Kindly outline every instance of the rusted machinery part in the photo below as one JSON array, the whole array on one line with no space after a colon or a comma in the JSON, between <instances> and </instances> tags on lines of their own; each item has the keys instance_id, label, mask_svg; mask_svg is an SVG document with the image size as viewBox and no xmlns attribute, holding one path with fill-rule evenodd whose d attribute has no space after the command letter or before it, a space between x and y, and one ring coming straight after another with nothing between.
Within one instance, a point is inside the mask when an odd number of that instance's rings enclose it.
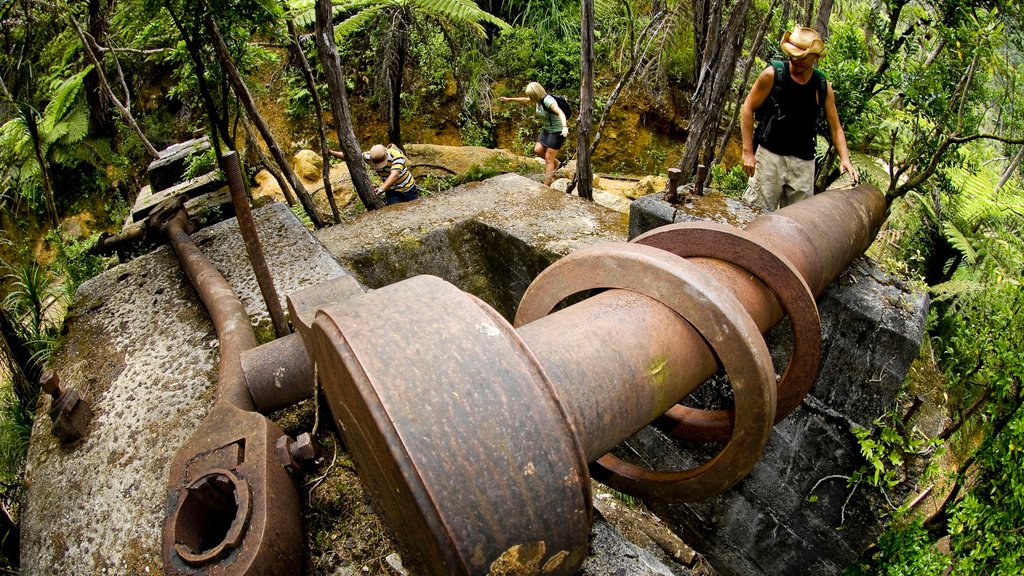
<instances>
[{"instance_id":1,"label":"rusted machinery part","mask_svg":"<svg viewBox=\"0 0 1024 576\"><path fill-rule=\"evenodd\" d=\"M223 403L217 403L187 442L180 448L171 461L166 508L168 515L162 530L164 574L179 576L262 574L290 574L302 562L303 546L299 496L294 481L277 459L276 442L284 434L274 423L261 415Z\"/></svg>"},{"instance_id":2,"label":"rusted machinery part","mask_svg":"<svg viewBox=\"0 0 1024 576\"><path fill-rule=\"evenodd\" d=\"M783 255L777 254L764 243L733 227L724 224L703 222L690 222L666 225L636 237L632 242L659 248L682 257L709 257L739 266L753 275L771 290L792 323L793 341L791 357L777 385L777 405L774 422L779 422L796 408L813 385L821 363L821 327L814 296L798 271ZM686 439L722 442L728 441L733 429L734 410L702 410L677 404L664 415L673 434Z\"/></svg>"},{"instance_id":3,"label":"rusted machinery part","mask_svg":"<svg viewBox=\"0 0 1024 576\"><path fill-rule=\"evenodd\" d=\"M290 331L271 273L267 264L249 203L239 161L236 152L231 151L221 156L222 164L228 183L232 205L234 209L238 226L259 288L278 338L288 335Z\"/></svg>"},{"instance_id":4,"label":"rusted machinery part","mask_svg":"<svg viewBox=\"0 0 1024 576\"><path fill-rule=\"evenodd\" d=\"M220 360L216 402L224 402L245 410L255 410L254 405L245 385L239 357L241 353L256 346L255 335L247 312L229 284L217 268L192 241L186 230L188 219L187 213L183 209L167 222L165 232L183 270L196 290L214 325L219 340Z\"/></svg>"},{"instance_id":5,"label":"rusted machinery part","mask_svg":"<svg viewBox=\"0 0 1024 576\"><path fill-rule=\"evenodd\" d=\"M179 449L171 460L166 508L169 512L162 531L162 552L165 574L183 575L288 574L302 561L302 535L297 487L277 460L275 442L284 434L275 424L256 412L242 374L240 354L255 346L255 338L248 314L223 276L193 243L186 232L187 214L181 210L165 220L165 231L181 265L199 295L214 324L220 344L219 380L214 405L194 434Z\"/></svg>"},{"instance_id":6,"label":"rusted machinery part","mask_svg":"<svg viewBox=\"0 0 1024 576\"><path fill-rule=\"evenodd\" d=\"M588 552L590 503L588 471L571 429L542 369L512 327L487 305L438 278L418 276L320 310L311 329L311 347L332 413L339 422L365 487L402 548L404 562L423 575L476 574L574 574Z\"/></svg>"},{"instance_id":7,"label":"rusted machinery part","mask_svg":"<svg viewBox=\"0 0 1024 576\"><path fill-rule=\"evenodd\" d=\"M314 389L313 369L304 344L299 334L295 333L272 341L242 353L240 359L247 389L258 411L263 414L268 414L312 397Z\"/></svg>"},{"instance_id":8,"label":"rusted machinery part","mask_svg":"<svg viewBox=\"0 0 1024 576\"><path fill-rule=\"evenodd\" d=\"M729 291L684 259L661 249L640 244L610 243L581 249L557 261L538 276L524 294L516 318L516 325L527 324L547 314L569 296L592 289L613 288L641 293L671 308L695 327L719 357L732 381L737 410L736 429L721 452L705 464L690 470L668 472L651 470L629 464L610 454L597 460L595 478L617 489L643 498L679 502L701 499L725 491L747 474L759 457L770 434L775 412L775 379L770 356L759 329L741 305Z\"/></svg>"},{"instance_id":9,"label":"rusted machinery part","mask_svg":"<svg viewBox=\"0 0 1024 576\"><path fill-rule=\"evenodd\" d=\"M869 184L862 184L853 188L827 191L755 219L744 229L749 235L764 242L777 254L784 255L800 272L814 295L820 295L828 285L835 281L853 258L863 253L874 239L887 214L888 208L883 194Z\"/></svg>"},{"instance_id":10,"label":"rusted machinery part","mask_svg":"<svg viewBox=\"0 0 1024 576\"><path fill-rule=\"evenodd\" d=\"M114 235L104 232L90 249L88 253L104 256L108 256L119 250L124 250L136 243L161 239L162 230L165 223L174 216L183 206L183 200L178 197L173 197L164 200L155 206L144 220L126 225L120 233Z\"/></svg>"}]
</instances>

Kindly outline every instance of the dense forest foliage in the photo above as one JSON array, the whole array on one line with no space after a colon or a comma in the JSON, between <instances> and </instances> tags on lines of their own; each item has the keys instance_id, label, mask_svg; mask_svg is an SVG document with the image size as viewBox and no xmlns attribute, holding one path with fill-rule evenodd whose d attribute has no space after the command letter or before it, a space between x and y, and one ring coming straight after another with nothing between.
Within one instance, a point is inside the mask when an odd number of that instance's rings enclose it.
<instances>
[{"instance_id":1,"label":"dense forest foliage","mask_svg":"<svg viewBox=\"0 0 1024 576\"><path fill-rule=\"evenodd\" d=\"M948 493L928 514L912 503L893 503L891 528L849 573L861 574L1024 574L1024 412L1021 407L1024 366L1024 195L1020 166L1024 151L1024 113L1016 77L1024 40L1017 2L1006 0L481 0L0 0L0 356L4 361L0 398L0 531L8 564L14 570L22 464L38 395L38 377L59 338L61 308L79 284L105 265L84 250L99 231L122 221L157 151L203 129L218 150L238 149L250 175L264 167L297 196L292 199L316 226L325 225L287 161L297 146L344 151L361 204L370 210L380 207L358 153L375 142L413 142L422 132L447 133L446 142L530 151L534 129L526 111L496 104L497 96L515 95L531 80L579 104L567 153L580 161L580 171L623 169L611 159L629 154L632 170L678 167L689 180L699 164L712 167L713 186L731 192L745 183L735 152L738 108L754 77L773 59L780 59L778 37L796 23L817 28L828 44L821 66L835 89L839 113L857 166L888 198L892 215L872 254L929 291L933 297L922 361L935 362L946 385L948 426L928 447L951 454L952 467L931 472ZM918 432L898 425L902 412L894 405L892 418L861 432L866 473L850 480L884 491L900 481L899 465L923 444ZM601 153L603 128L641 123L659 135L648 149ZM819 190L838 178L836 153L822 138L817 162ZM283 111L285 123L268 121L266 101ZM79 213L92 213L93 225L84 230L72 222ZM589 178L580 179L580 196L589 196ZM278 81L286 88L273 94L266 87Z\"/></svg>"}]
</instances>

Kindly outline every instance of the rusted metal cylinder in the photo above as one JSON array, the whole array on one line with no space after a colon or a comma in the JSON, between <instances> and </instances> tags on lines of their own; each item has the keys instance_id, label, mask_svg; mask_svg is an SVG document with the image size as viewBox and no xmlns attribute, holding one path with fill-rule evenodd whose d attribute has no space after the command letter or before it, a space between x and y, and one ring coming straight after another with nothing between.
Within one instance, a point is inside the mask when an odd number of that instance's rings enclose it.
<instances>
[{"instance_id":1,"label":"rusted metal cylinder","mask_svg":"<svg viewBox=\"0 0 1024 576\"><path fill-rule=\"evenodd\" d=\"M221 157L230 192L232 204L243 240L260 290L278 338L284 337L290 333L285 315L274 284L273 279L266 261L246 194L237 153L232 150Z\"/></svg>"},{"instance_id":2,"label":"rusted metal cylinder","mask_svg":"<svg viewBox=\"0 0 1024 576\"><path fill-rule=\"evenodd\" d=\"M332 412L341 424L363 480L413 566L425 574L574 573L585 554L588 511L586 462L595 460L600 477L641 495L682 501L724 489L748 471L770 432L776 406L770 359L758 334L780 320L784 305L747 270L715 258L685 259L650 246L613 244L579 251L552 266L528 288L520 309L521 326L513 331L493 310L437 278L417 277L319 311L305 343L317 362ZM800 275L805 291L818 294L851 260L865 250L885 217L885 201L876 189L862 188L828 193L758 220L747 229L750 237L779 253L786 274ZM737 397L736 426L726 450L738 443L727 458L716 457L699 471L713 477L708 483L689 471L635 471L603 454L666 411L718 370L717 355L745 384L732 383ZM548 315L559 301L579 291L610 289ZM679 484L694 494L680 493Z\"/></svg>"},{"instance_id":3,"label":"rusted metal cylinder","mask_svg":"<svg viewBox=\"0 0 1024 576\"><path fill-rule=\"evenodd\" d=\"M258 411L263 414L268 414L312 397L314 390L313 369L300 335L296 333L278 339L242 353L240 360L248 391Z\"/></svg>"},{"instance_id":4,"label":"rusted metal cylinder","mask_svg":"<svg viewBox=\"0 0 1024 576\"><path fill-rule=\"evenodd\" d=\"M423 574L572 574L586 556L590 519L590 494L586 463L575 441L576 435L547 379L512 327L489 306L436 277L418 276L320 310L313 325L311 346L331 411L344 428L346 445L360 466L360 477L402 545L403 560ZM395 330L415 317L414 329Z\"/></svg>"},{"instance_id":5,"label":"rusted metal cylinder","mask_svg":"<svg viewBox=\"0 0 1024 576\"><path fill-rule=\"evenodd\" d=\"M610 290L516 328L560 394L580 436L580 443L590 462L596 460L693 391L718 370L718 364L701 335L665 305L653 299L626 290ZM861 186L855 189L822 194L755 220L746 230L789 258L803 277L815 280L817 295L857 256L867 248L887 213L883 196L871 187ZM689 260L732 292L762 331L766 331L782 318L782 310L773 293L744 270L713 258L694 258ZM818 269L819 262L831 264Z\"/></svg>"}]
</instances>

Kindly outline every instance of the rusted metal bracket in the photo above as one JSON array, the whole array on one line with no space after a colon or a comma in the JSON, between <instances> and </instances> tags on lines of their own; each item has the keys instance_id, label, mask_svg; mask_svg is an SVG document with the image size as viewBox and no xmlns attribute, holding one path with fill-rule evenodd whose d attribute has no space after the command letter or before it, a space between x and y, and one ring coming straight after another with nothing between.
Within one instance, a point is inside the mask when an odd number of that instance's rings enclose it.
<instances>
[{"instance_id":1,"label":"rusted metal bracket","mask_svg":"<svg viewBox=\"0 0 1024 576\"><path fill-rule=\"evenodd\" d=\"M93 416L93 411L88 402L80 397L76 390L60 389L60 380L57 374L50 369L42 374L39 382L41 390L51 396L51 407L48 412L52 422L51 432L64 444L71 444L85 436L89 424Z\"/></svg>"}]
</instances>

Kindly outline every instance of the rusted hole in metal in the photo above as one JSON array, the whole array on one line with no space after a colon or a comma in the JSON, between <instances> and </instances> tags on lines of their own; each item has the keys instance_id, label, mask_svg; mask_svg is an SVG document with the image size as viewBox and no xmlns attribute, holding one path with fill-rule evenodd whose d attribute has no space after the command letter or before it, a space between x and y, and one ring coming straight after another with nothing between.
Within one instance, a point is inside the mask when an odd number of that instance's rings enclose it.
<instances>
[{"instance_id":1,"label":"rusted hole in metal","mask_svg":"<svg viewBox=\"0 0 1024 576\"><path fill-rule=\"evenodd\" d=\"M226 471L209 473L195 482L183 493L175 523L175 547L183 559L190 563L197 564L214 560L224 552L238 545L249 511L249 497L247 484Z\"/></svg>"}]
</instances>

